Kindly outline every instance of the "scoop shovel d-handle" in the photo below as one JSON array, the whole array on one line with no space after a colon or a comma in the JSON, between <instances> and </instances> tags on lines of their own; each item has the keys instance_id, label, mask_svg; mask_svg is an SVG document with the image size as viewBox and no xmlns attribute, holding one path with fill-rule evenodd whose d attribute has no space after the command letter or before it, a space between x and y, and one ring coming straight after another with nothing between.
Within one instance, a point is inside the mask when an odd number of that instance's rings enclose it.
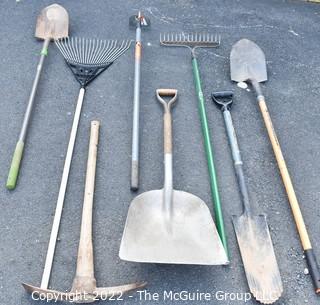
<instances>
[{"instance_id":1,"label":"scoop shovel d-handle","mask_svg":"<svg viewBox=\"0 0 320 305\"><path fill-rule=\"evenodd\" d=\"M35 98L44 62L44 61L48 54L48 47L51 40L66 37L68 36L69 19L67 11L61 6L57 4L52 4L42 10L40 15L38 16L35 34L36 38L44 40L36 73L29 98L17 144L16 145L10 168L6 185L7 188L11 190L15 188L19 172L20 165L22 157L28 128L30 121L31 115L34 105Z\"/></svg>"},{"instance_id":2,"label":"scoop shovel d-handle","mask_svg":"<svg viewBox=\"0 0 320 305\"><path fill-rule=\"evenodd\" d=\"M94 260L92 236L93 201L95 181L97 154L100 121L91 121L91 127L90 138L85 188L80 237L78 252L76 271L72 287L70 292L61 292L56 290L46 289L39 287L32 286L27 284L23 284L24 288L34 296L38 296L48 300L74 302L75 303L90 303L100 299L105 300L109 298L113 298L135 289L145 286L147 283L137 283L112 287L97 287L94 272Z\"/></svg>"},{"instance_id":3,"label":"scoop shovel d-handle","mask_svg":"<svg viewBox=\"0 0 320 305\"><path fill-rule=\"evenodd\" d=\"M178 92L176 89L157 89L156 93L158 101L162 104L164 111L164 115L163 117L164 123L164 181L163 200L164 208L167 220L170 221L172 213L172 204L173 184L172 161L172 122L171 109L176 101ZM172 97L167 103L163 97Z\"/></svg>"},{"instance_id":4,"label":"scoop shovel d-handle","mask_svg":"<svg viewBox=\"0 0 320 305\"><path fill-rule=\"evenodd\" d=\"M254 88L259 106L268 134L278 165L280 172L286 191L293 215L297 228L308 265L310 274L312 278L316 293L320 293L320 274L319 267L311 243L299 204L283 154L267 107L266 102L259 83L267 81L267 71L265 55L259 46L253 42L247 39L240 39L232 48L230 56L230 62L231 80L238 82L250 82Z\"/></svg>"}]
</instances>

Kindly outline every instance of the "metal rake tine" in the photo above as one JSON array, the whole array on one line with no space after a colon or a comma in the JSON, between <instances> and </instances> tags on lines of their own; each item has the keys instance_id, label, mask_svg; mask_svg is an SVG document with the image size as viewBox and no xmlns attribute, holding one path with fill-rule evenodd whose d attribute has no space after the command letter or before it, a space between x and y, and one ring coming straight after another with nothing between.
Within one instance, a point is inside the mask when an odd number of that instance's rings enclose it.
<instances>
[{"instance_id":1,"label":"metal rake tine","mask_svg":"<svg viewBox=\"0 0 320 305\"><path fill-rule=\"evenodd\" d=\"M85 55L84 59L84 63L87 64L88 60L88 39L85 39L84 48L84 57Z\"/></svg>"},{"instance_id":2,"label":"metal rake tine","mask_svg":"<svg viewBox=\"0 0 320 305\"><path fill-rule=\"evenodd\" d=\"M76 51L77 50L75 46L74 39L72 38L67 38L69 39L65 40L65 45L67 48L65 49L67 49L70 56L75 62L78 55Z\"/></svg>"}]
</instances>

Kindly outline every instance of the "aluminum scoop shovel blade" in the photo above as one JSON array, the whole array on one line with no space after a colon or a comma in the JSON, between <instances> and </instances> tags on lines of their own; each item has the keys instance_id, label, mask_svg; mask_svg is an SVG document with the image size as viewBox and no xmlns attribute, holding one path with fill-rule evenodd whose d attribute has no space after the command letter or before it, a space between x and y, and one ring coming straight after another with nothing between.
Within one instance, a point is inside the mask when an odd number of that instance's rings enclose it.
<instances>
[{"instance_id":1,"label":"aluminum scoop shovel blade","mask_svg":"<svg viewBox=\"0 0 320 305\"><path fill-rule=\"evenodd\" d=\"M228 259L207 205L198 197L187 192L174 190L172 183L172 132L171 109L177 97L177 90L171 89L157 89L157 97L164 109L164 162L165 168L164 189L148 191L138 196L131 202L121 243L119 255L121 259L129 261L155 263L180 264L217 265L228 264ZM168 103L162 98L166 96L172 97Z\"/></svg>"}]
</instances>

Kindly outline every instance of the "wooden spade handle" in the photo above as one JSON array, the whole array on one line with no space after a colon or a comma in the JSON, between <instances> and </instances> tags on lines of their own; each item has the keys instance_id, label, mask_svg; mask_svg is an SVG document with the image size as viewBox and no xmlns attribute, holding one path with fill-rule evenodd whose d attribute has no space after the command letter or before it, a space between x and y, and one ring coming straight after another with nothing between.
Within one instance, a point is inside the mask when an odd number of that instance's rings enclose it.
<instances>
[{"instance_id":1,"label":"wooden spade handle","mask_svg":"<svg viewBox=\"0 0 320 305\"><path fill-rule=\"evenodd\" d=\"M304 250L312 249L311 244L304 221L294 189L283 155L281 149L277 136L272 123L264 97L260 96L259 100L259 104L260 110L262 114L273 149L278 165L291 207L296 224L302 244Z\"/></svg>"},{"instance_id":2,"label":"wooden spade handle","mask_svg":"<svg viewBox=\"0 0 320 305\"><path fill-rule=\"evenodd\" d=\"M304 251L308 266L309 271L313 282L316 293L320 294L320 271L308 234L304 221L294 189L292 183L284 158L282 153L281 148L274 129L266 104L265 100L263 96L258 94L258 100L260 109L263 117L274 152L286 191L296 224L301 241Z\"/></svg>"}]
</instances>

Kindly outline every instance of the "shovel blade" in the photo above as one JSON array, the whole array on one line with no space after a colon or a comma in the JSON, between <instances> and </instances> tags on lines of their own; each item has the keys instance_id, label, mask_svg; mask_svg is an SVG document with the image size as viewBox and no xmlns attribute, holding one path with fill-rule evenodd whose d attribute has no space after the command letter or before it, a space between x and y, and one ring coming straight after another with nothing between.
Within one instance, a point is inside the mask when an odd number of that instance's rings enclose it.
<instances>
[{"instance_id":1,"label":"shovel blade","mask_svg":"<svg viewBox=\"0 0 320 305\"><path fill-rule=\"evenodd\" d=\"M69 17L67 11L61 6L57 4L52 4L42 10L40 15L38 16L37 21L36 27L35 36L40 39L48 39L46 38L54 39L58 39L68 37L69 25Z\"/></svg>"},{"instance_id":2,"label":"shovel blade","mask_svg":"<svg viewBox=\"0 0 320 305\"><path fill-rule=\"evenodd\" d=\"M265 215L251 216L244 214L239 217L233 216L233 223L236 234L247 279L250 290L254 297L263 304L270 304L276 301L281 296L283 289L280 273L276 259L272 242Z\"/></svg>"},{"instance_id":3,"label":"shovel blade","mask_svg":"<svg viewBox=\"0 0 320 305\"><path fill-rule=\"evenodd\" d=\"M191 194L181 191L173 191L172 212L168 218L163 208L163 190L156 190L143 193L138 196L131 202L121 243L119 255L121 259L128 261L155 263L182 264L217 265L227 264L228 260L224 249L207 205L199 198Z\"/></svg>"},{"instance_id":4,"label":"shovel blade","mask_svg":"<svg viewBox=\"0 0 320 305\"><path fill-rule=\"evenodd\" d=\"M238 82L243 82L249 80L255 80L258 82L263 82L267 80L267 72L265 56L263 52L258 45L251 41L247 39L240 39L237 43L233 45L230 56L230 64L231 80Z\"/></svg>"}]
</instances>

